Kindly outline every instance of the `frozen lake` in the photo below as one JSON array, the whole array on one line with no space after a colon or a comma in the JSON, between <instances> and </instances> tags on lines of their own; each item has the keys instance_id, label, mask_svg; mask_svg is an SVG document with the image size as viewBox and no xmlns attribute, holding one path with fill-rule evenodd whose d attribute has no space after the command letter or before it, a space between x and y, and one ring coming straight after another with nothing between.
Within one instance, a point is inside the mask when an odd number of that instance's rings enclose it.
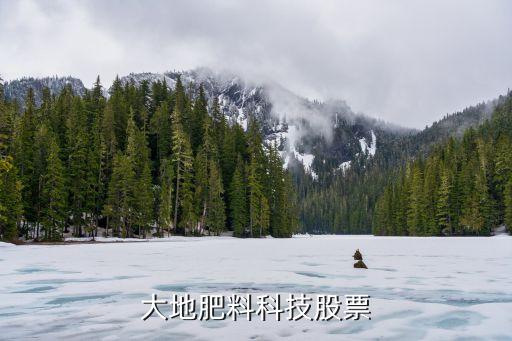
<instances>
[{"instance_id":1,"label":"frozen lake","mask_svg":"<svg viewBox=\"0 0 512 341\"><path fill-rule=\"evenodd\" d=\"M47 246L17 246L0 243L0 339L87 339L256 340L352 340L356 339L407 340L512 340L512 237L470 238L414 238L355 236L317 236L303 238L246 240L230 238L174 238L164 241L132 243L65 245ZM234 293L272 294L276 293L335 294L370 294L371 321L364 318L357 321L276 321L271 318L262 323L257 316L251 321L187 321L172 319L166 321L154 316L145 321L140 320L150 306L141 304L155 293L162 299L169 299L172 293L186 293L193 294L220 294L228 296ZM368 270L354 269L352 255L357 247L362 251Z\"/></svg>"}]
</instances>

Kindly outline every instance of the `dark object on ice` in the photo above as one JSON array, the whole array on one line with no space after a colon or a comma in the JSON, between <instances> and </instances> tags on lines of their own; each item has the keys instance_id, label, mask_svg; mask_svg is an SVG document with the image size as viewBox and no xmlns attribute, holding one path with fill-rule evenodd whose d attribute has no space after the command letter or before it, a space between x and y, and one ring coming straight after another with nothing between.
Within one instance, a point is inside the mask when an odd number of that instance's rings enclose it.
<instances>
[{"instance_id":1,"label":"dark object on ice","mask_svg":"<svg viewBox=\"0 0 512 341\"><path fill-rule=\"evenodd\" d=\"M357 249L354 254L353 256L354 260L362 261L363 259L362 255L359 250L360 249Z\"/></svg>"},{"instance_id":2,"label":"dark object on ice","mask_svg":"<svg viewBox=\"0 0 512 341\"><path fill-rule=\"evenodd\" d=\"M354 264L354 268L362 268L367 269L367 267L365 263L363 261L363 257L359 249L357 249L354 254L353 257L357 262Z\"/></svg>"},{"instance_id":3,"label":"dark object on ice","mask_svg":"<svg viewBox=\"0 0 512 341\"><path fill-rule=\"evenodd\" d=\"M367 268L366 264L361 260L359 260L354 264L354 268L362 268L367 269Z\"/></svg>"}]
</instances>

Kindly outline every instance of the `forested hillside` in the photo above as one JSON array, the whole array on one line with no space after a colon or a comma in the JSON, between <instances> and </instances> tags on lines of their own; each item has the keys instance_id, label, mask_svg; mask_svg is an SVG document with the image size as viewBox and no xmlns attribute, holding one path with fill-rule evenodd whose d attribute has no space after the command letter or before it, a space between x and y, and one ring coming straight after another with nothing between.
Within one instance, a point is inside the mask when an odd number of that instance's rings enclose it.
<instances>
[{"instance_id":1,"label":"forested hillside","mask_svg":"<svg viewBox=\"0 0 512 341\"><path fill-rule=\"evenodd\" d=\"M321 162L314 163L317 180L300 171L294 171L300 200L300 219L305 230L315 233L333 233L352 234L371 233L374 220L377 201L390 181L396 178L409 160L419 158L425 158L439 144L451 139L459 139L466 129L478 126L491 116L492 111L496 106L503 105L507 98L502 96L495 100L469 107L459 112L449 115L420 131L401 130L375 122L371 127L377 139L373 154L366 148L359 148L358 141L350 141L351 131L357 131L359 125L343 121L335 128L333 144L339 145L341 141L355 149L354 157L334 171L329 163ZM327 159L321 154L316 154L315 160Z\"/></svg>"},{"instance_id":2,"label":"forested hillside","mask_svg":"<svg viewBox=\"0 0 512 341\"><path fill-rule=\"evenodd\" d=\"M409 160L425 160L441 144L459 140L467 129L479 126L489 118L494 108L503 106L507 96L473 106L445 117L420 131L402 128L353 112L344 101L310 101L275 85L254 84L229 74L218 74L206 68L180 72L130 74L120 78L107 90L98 84L88 91L77 78L24 78L6 83L1 105L2 153L4 168L14 166L8 175L21 181L22 210L12 210L20 235L46 238L43 218L46 210L44 186L50 178L46 178L50 141L55 138L61 167L64 201L50 203L59 207L58 225L76 235L97 234L97 227L108 228L109 235L144 236L151 233L203 234L231 230L238 236L256 236L269 233L275 236L288 236L295 230L313 233L371 234L376 212L377 202L392 179L402 176ZM262 214L254 216L258 205ZM214 182L213 178L221 178L221 184ZM15 186L5 192L12 194Z\"/></svg>"},{"instance_id":3,"label":"forested hillside","mask_svg":"<svg viewBox=\"0 0 512 341\"><path fill-rule=\"evenodd\" d=\"M395 178L391 179L377 203L373 228L374 235L489 235L493 228L501 225L512 226L512 94L509 95L501 98L491 117L477 128L470 127L461 138L449 137L445 143L438 144L426 158L421 154L400 170Z\"/></svg>"},{"instance_id":4,"label":"forested hillside","mask_svg":"<svg viewBox=\"0 0 512 341\"><path fill-rule=\"evenodd\" d=\"M107 99L98 78L92 90L85 90L83 96L74 93L70 83L57 95L44 86L39 106L31 87L27 92L23 105L5 99L3 87L0 91L0 134L1 139L0 180L0 236L5 240L12 240L20 236L42 240L59 240L70 230L74 236L96 236L99 227L105 228L106 235L124 237L177 234L186 235L217 234L230 229L239 237L258 237L270 234L276 237L289 237L297 227L296 199L290 174L284 168L275 143L264 143L258 121L249 117L246 131L235 121L228 122L215 101L209 106L201 84L190 84L186 91L178 75L173 91L162 81L151 82L143 81L138 87L132 82L114 81Z\"/></svg>"}]
</instances>

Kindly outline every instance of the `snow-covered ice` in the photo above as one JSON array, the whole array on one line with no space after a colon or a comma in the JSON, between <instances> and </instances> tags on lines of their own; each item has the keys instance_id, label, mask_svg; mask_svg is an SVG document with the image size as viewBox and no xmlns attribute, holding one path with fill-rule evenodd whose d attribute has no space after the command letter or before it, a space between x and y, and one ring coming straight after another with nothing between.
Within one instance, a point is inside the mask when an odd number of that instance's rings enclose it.
<instances>
[{"instance_id":1,"label":"snow-covered ice","mask_svg":"<svg viewBox=\"0 0 512 341\"><path fill-rule=\"evenodd\" d=\"M413 238L358 236L303 236L299 238L283 239L238 239L227 237L169 238L161 242L96 244L16 246L0 242L0 339L101 339L272 340L286 339L293 340L417 340L511 340L512 334L512 237L468 238ZM264 293L349 294L371 294L371 320L345 321L264 321L204 321L162 320L154 315L146 321L140 320L148 308L140 300L149 300L153 292L161 298L170 298L171 294L185 292L195 295L202 293L230 294L251 292L256 295ZM351 256L359 247L369 270L354 269Z\"/></svg>"}]
</instances>

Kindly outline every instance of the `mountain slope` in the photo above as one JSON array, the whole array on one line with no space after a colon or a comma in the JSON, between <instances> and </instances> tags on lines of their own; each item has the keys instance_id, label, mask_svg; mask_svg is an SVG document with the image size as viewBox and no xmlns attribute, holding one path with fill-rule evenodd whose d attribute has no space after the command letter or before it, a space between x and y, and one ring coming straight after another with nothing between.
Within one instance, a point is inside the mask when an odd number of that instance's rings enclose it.
<instances>
[{"instance_id":1,"label":"mountain slope","mask_svg":"<svg viewBox=\"0 0 512 341\"><path fill-rule=\"evenodd\" d=\"M42 99L42 94L43 88L47 87L52 95L58 95L63 90L65 86L70 86L75 94L83 96L85 93L86 89L81 80L69 76L67 77L60 77L55 76L51 77L38 78L28 77L6 82L4 85L4 94L6 99L10 101L15 100L22 106L25 100L26 95L29 88L33 88L36 105L40 106Z\"/></svg>"},{"instance_id":2,"label":"mountain slope","mask_svg":"<svg viewBox=\"0 0 512 341\"><path fill-rule=\"evenodd\" d=\"M382 235L489 235L493 229L504 224L512 227L512 153L512 93L497 100L498 105L488 120L476 129L468 128L460 139L449 138L446 142L437 145L427 158L419 158L409 161L406 170L399 173L398 177L387 186L377 202L373 233Z\"/></svg>"},{"instance_id":3,"label":"mountain slope","mask_svg":"<svg viewBox=\"0 0 512 341\"><path fill-rule=\"evenodd\" d=\"M156 81L164 81L172 90L179 76L192 99L197 95L199 86L203 86L209 106L217 99L221 110L230 122L237 122L246 129L249 117L253 116L261 125L266 146L276 143L286 166L293 170L296 186L299 192L302 209L301 218L304 230L313 232L362 233L370 231L375 203L383 189L407 161L420 155L427 155L435 144L452 136L459 136L467 127L477 126L487 118L492 110L502 99L476 105L444 118L421 131L397 127L375 119L354 113L345 102L332 100L324 102L311 101L301 97L274 83L257 84L233 75L216 73L207 69L197 69L192 71L156 73L133 73L120 78L121 84L148 85ZM81 95L87 91L80 80L71 77L61 78L52 77L40 79L30 78L12 81L5 84L6 97L22 102L29 87L35 88L36 101L40 100L43 86L48 86L53 94L57 94L67 85L71 86L74 92Z\"/></svg>"}]
</instances>

